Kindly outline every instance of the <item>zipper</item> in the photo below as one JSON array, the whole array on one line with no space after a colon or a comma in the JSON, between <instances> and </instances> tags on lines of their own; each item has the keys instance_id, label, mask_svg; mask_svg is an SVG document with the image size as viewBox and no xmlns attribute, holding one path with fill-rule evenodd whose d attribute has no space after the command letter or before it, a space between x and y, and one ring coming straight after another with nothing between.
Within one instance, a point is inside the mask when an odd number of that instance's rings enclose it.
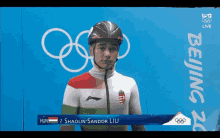
<instances>
[{"instance_id":1,"label":"zipper","mask_svg":"<svg viewBox=\"0 0 220 138\"><path fill-rule=\"evenodd\" d=\"M106 92L107 106L107 114L110 114L110 108L109 95L109 90L107 82L107 70L105 70L105 75L104 79L106 88Z\"/></svg>"},{"instance_id":2,"label":"zipper","mask_svg":"<svg viewBox=\"0 0 220 138\"><path fill-rule=\"evenodd\" d=\"M107 114L110 114L110 108L109 95L109 90L107 82L107 71L109 70L105 70L105 74L104 79L106 88L106 92L107 106ZM109 125L107 125L107 129L109 132Z\"/></svg>"}]
</instances>

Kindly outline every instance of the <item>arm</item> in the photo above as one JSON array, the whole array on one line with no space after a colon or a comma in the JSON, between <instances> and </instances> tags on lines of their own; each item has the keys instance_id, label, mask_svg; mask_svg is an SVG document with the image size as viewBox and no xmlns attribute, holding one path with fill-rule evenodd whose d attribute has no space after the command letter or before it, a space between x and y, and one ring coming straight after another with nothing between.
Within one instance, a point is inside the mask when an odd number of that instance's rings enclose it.
<instances>
[{"instance_id":1,"label":"arm","mask_svg":"<svg viewBox=\"0 0 220 138\"><path fill-rule=\"evenodd\" d=\"M131 94L129 102L129 114L142 114L141 112L141 108L139 98L139 93L138 88L136 82L135 83L135 84L131 90ZM145 125L131 125L132 129L132 131L146 131L145 127L143 126Z\"/></svg>"},{"instance_id":2,"label":"arm","mask_svg":"<svg viewBox=\"0 0 220 138\"><path fill-rule=\"evenodd\" d=\"M79 96L77 92L77 89L74 88L68 85L67 86L65 90L63 102L62 109L62 114L78 114L79 100ZM61 125L60 127L60 131L74 131L75 125Z\"/></svg>"}]
</instances>

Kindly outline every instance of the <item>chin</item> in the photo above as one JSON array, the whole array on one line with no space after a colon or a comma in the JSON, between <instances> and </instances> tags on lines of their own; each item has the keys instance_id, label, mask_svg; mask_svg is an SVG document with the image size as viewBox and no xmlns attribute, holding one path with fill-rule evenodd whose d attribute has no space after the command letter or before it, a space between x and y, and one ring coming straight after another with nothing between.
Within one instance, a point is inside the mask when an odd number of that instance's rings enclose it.
<instances>
[{"instance_id":1,"label":"chin","mask_svg":"<svg viewBox=\"0 0 220 138\"><path fill-rule=\"evenodd\" d=\"M106 69L109 69L111 67L109 66L106 66L102 68Z\"/></svg>"},{"instance_id":2,"label":"chin","mask_svg":"<svg viewBox=\"0 0 220 138\"><path fill-rule=\"evenodd\" d=\"M114 65L109 65L104 68L106 69L111 69L109 68L114 67Z\"/></svg>"},{"instance_id":3,"label":"chin","mask_svg":"<svg viewBox=\"0 0 220 138\"><path fill-rule=\"evenodd\" d=\"M112 66L107 65L105 66L104 66L101 68L108 69Z\"/></svg>"},{"instance_id":4,"label":"chin","mask_svg":"<svg viewBox=\"0 0 220 138\"><path fill-rule=\"evenodd\" d=\"M103 64L100 66L104 69L109 69L113 66L115 65Z\"/></svg>"}]
</instances>

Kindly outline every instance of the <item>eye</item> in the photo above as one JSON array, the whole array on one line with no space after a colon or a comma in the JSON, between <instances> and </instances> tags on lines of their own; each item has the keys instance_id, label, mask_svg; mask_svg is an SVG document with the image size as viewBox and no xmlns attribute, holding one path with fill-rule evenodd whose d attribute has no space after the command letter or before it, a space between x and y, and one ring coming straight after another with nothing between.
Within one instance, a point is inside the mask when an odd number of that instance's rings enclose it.
<instances>
[{"instance_id":1,"label":"eye","mask_svg":"<svg viewBox=\"0 0 220 138\"><path fill-rule=\"evenodd\" d=\"M106 47L102 46L100 47L99 48L99 49L104 50L106 49L104 48Z\"/></svg>"},{"instance_id":2,"label":"eye","mask_svg":"<svg viewBox=\"0 0 220 138\"><path fill-rule=\"evenodd\" d=\"M117 46L113 46L108 49L111 51L117 51L118 50Z\"/></svg>"}]
</instances>

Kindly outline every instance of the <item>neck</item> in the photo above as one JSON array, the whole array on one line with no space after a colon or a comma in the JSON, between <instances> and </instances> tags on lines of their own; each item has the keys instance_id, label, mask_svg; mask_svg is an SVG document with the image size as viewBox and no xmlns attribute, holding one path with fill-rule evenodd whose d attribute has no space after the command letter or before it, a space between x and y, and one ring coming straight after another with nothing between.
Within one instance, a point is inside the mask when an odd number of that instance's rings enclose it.
<instances>
[{"instance_id":1,"label":"neck","mask_svg":"<svg viewBox=\"0 0 220 138\"><path fill-rule=\"evenodd\" d=\"M103 80L104 80L105 73L105 69L100 69L95 63L93 67L89 72L93 77ZM115 65L113 68L108 70L107 75L107 79L113 76L115 72Z\"/></svg>"}]
</instances>

